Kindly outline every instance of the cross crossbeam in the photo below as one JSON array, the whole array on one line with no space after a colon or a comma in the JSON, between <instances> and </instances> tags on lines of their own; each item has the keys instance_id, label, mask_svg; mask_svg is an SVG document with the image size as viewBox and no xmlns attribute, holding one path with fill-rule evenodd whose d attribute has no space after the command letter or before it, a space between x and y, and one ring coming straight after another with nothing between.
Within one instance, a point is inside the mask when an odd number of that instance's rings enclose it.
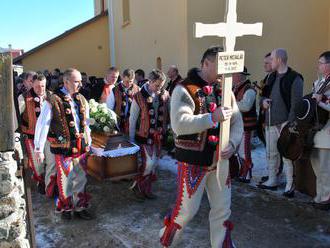
<instances>
[{"instance_id":1,"label":"cross crossbeam","mask_svg":"<svg viewBox=\"0 0 330 248\"><path fill-rule=\"evenodd\" d=\"M211 36L224 37L224 50L228 56L228 52L234 52L235 50L236 38L248 35L253 35L262 36L263 23L247 24L237 22L237 0L226 0L226 11L225 18L226 22L213 24L195 23L195 37L200 38L206 36ZM230 120L228 120L220 123L220 133L219 156L219 160L217 166L217 179L220 188L225 188L229 174L229 160L221 160L221 151L229 145L230 125ZM232 74L226 73L224 76L224 80L222 83L222 106L227 107L231 107L232 99L231 101L232 93ZM217 72L220 73L219 67ZM243 67L238 70L242 71Z\"/></svg>"}]
</instances>

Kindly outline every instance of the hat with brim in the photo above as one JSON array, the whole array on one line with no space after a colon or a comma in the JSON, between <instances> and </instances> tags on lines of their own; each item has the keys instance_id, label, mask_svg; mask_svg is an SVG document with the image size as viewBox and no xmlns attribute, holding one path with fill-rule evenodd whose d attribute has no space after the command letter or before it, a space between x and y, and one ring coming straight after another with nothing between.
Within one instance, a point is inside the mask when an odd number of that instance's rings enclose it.
<instances>
[{"instance_id":1,"label":"hat with brim","mask_svg":"<svg viewBox=\"0 0 330 248\"><path fill-rule=\"evenodd\" d=\"M296 115L296 117L298 121L309 122L313 120L315 111L315 103L316 105L315 99L314 99L310 97L303 97L296 105L294 111Z\"/></svg>"}]
</instances>

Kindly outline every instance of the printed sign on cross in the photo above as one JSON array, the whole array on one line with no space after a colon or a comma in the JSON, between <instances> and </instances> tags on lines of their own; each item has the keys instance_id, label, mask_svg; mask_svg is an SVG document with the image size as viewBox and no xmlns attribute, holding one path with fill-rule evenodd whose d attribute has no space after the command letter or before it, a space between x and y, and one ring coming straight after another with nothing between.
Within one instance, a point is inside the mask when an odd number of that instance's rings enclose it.
<instances>
[{"instance_id":1,"label":"printed sign on cross","mask_svg":"<svg viewBox=\"0 0 330 248\"><path fill-rule=\"evenodd\" d=\"M236 42L236 38L246 35L253 35L262 36L262 29L263 25L262 23L250 24L246 24L237 22L237 0L226 0L226 12L225 17L226 23L209 24L195 23L195 35L197 39L206 36L213 36L224 37L224 52L220 52L217 59L218 63L218 74L224 74L224 79L222 83L222 106L227 107L231 107L232 85L232 73L238 72L242 72L244 68L244 51L234 51ZM229 145L230 119L221 123L220 128L219 160L217 166L217 177L220 188L224 188L229 174L229 160L221 160L221 151Z\"/></svg>"}]
</instances>

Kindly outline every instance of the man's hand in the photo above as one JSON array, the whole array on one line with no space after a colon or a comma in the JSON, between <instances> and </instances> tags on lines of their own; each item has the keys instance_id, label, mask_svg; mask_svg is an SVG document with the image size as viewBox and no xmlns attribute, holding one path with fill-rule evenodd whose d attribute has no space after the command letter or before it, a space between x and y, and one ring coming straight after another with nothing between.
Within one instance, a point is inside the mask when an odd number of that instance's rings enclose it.
<instances>
[{"instance_id":1,"label":"man's hand","mask_svg":"<svg viewBox=\"0 0 330 248\"><path fill-rule=\"evenodd\" d=\"M271 101L273 100L269 99L264 99L262 102L262 108L266 110L269 109Z\"/></svg>"},{"instance_id":2,"label":"man's hand","mask_svg":"<svg viewBox=\"0 0 330 248\"><path fill-rule=\"evenodd\" d=\"M216 123L225 121L231 118L233 112L231 107L218 107L212 114L212 121Z\"/></svg>"},{"instance_id":3,"label":"man's hand","mask_svg":"<svg viewBox=\"0 0 330 248\"><path fill-rule=\"evenodd\" d=\"M221 151L221 158L224 159L228 159L233 155L235 151L232 145L230 143L228 146Z\"/></svg>"},{"instance_id":4,"label":"man's hand","mask_svg":"<svg viewBox=\"0 0 330 248\"><path fill-rule=\"evenodd\" d=\"M312 97L313 98L315 99L318 104L322 99L323 96L320 94L313 94Z\"/></svg>"},{"instance_id":5,"label":"man's hand","mask_svg":"<svg viewBox=\"0 0 330 248\"><path fill-rule=\"evenodd\" d=\"M37 151L35 151L35 155L37 163L42 163L43 162L45 157L43 152Z\"/></svg>"}]
</instances>

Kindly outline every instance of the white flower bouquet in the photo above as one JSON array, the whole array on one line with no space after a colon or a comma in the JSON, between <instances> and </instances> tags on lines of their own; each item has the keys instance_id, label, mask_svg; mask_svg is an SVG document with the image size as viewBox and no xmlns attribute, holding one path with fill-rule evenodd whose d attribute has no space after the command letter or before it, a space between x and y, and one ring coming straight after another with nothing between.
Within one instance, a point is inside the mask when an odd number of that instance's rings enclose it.
<instances>
[{"instance_id":1,"label":"white flower bouquet","mask_svg":"<svg viewBox=\"0 0 330 248\"><path fill-rule=\"evenodd\" d=\"M108 109L106 104L104 103L100 104L93 99L92 98L89 102L90 110L90 114L89 125L92 131L99 132L109 133L113 133L116 132L117 120L116 115L112 110Z\"/></svg>"}]
</instances>

